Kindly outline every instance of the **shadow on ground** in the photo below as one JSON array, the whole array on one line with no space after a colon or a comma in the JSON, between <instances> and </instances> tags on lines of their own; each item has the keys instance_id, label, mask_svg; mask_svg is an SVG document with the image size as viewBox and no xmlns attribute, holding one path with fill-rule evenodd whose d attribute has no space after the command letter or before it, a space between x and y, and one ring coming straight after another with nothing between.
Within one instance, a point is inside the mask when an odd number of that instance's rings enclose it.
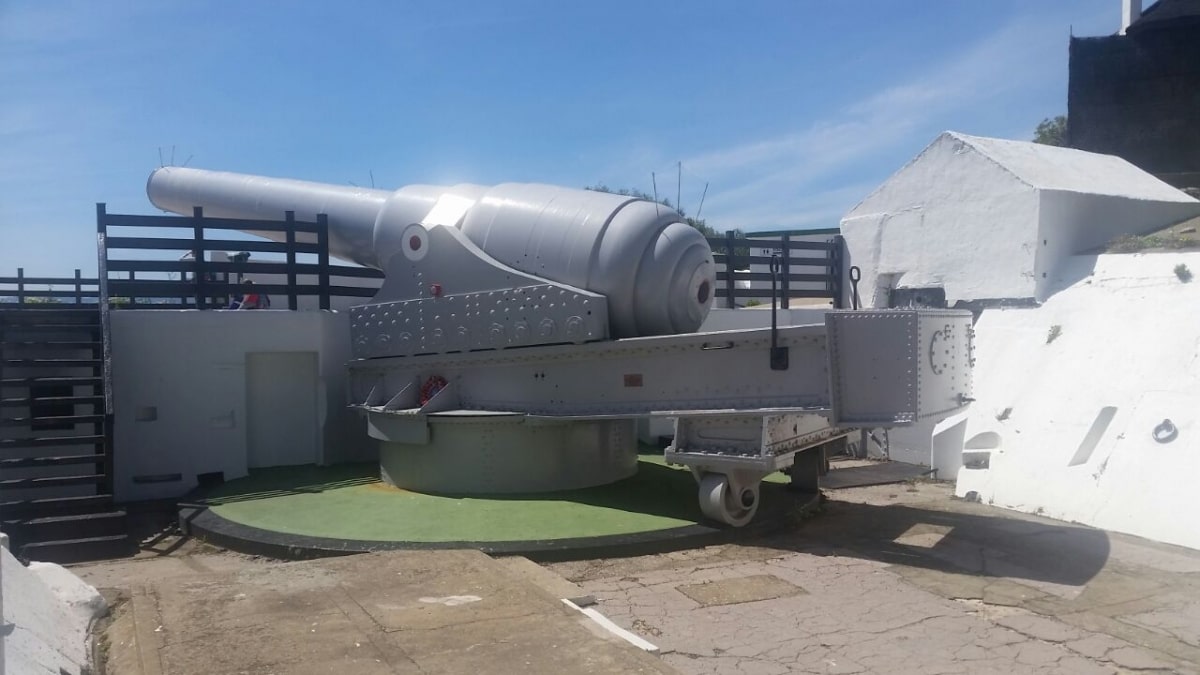
<instances>
[{"instance_id":1,"label":"shadow on ground","mask_svg":"<svg viewBox=\"0 0 1200 675\"><path fill-rule=\"evenodd\" d=\"M218 505L260 499L268 499L285 495L318 493L341 488L380 482L378 462L361 462L327 466L303 465L251 470L249 476L220 484L205 493L200 501L207 505Z\"/></svg>"},{"instance_id":2,"label":"shadow on ground","mask_svg":"<svg viewBox=\"0 0 1200 675\"><path fill-rule=\"evenodd\" d=\"M1111 550L1108 534L1102 530L1071 524L1005 516L986 506L954 502L961 510L941 510L901 504L883 505L830 501L820 515L787 532L767 537L760 545L813 554L857 557L887 563L954 573L994 577L1007 577L1072 586L1083 586L1104 568Z\"/></svg>"}]
</instances>

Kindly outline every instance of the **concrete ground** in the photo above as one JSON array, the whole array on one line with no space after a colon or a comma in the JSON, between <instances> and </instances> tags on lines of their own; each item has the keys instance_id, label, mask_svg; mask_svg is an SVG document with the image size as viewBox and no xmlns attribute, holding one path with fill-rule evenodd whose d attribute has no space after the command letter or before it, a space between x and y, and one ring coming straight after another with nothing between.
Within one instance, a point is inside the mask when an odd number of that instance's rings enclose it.
<instances>
[{"instance_id":1,"label":"concrete ground","mask_svg":"<svg viewBox=\"0 0 1200 675\"><path fill-rule=\"evenodd\" d=\"M591 619L563 604L540 578L547 573L533 564L502 563L476 551L421 551L368 554L305 562L282 563L187 547L170 556L81 566L74 570L90 583L120 597L104 635L105 672L111 675L264 675L444 673L675 673L657 658L600 629Z\"/></svg>"},{"instance_id":2,"label":"concrete ground","mask_svg":"<svg viewBox=\"0 0 1200 675\"><path fill-rule=\"evenodd\" d=\"M669 554L535 565L521 558L490 559L475 552L398 552L298 563L249 558L195 544L158 543L161 556L75 567L87 581L125 594L108 631L108 673L292 673L522 672L843 673L1200 673L1200 553L957 500L949 484L920 483L831 490L824 511L775 535ZM616 640L557 599L592 594L602 614L660 647L657 657Z\"/></svg>"},{"instance_id":3,"label":"concrete ground","mask_svg":"<svg viewBox=\"0 0 1200 675\"><path fill-rule=\"evenodd\" d=\"M751 542L655 556L553 564L549 567L595 596L602 613L661 647L663 660L684 673L1057 673L1200 672L1200 553L953 499L950 484L920 483L834 490L823 512L785 533Z\"/></svg>"}]
</instances>

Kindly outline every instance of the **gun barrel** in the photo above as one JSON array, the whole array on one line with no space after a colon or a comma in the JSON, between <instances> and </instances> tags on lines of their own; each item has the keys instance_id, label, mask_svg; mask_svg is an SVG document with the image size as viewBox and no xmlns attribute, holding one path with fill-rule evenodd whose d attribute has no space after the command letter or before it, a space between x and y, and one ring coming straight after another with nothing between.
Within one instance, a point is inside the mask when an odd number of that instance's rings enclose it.
<instances>
[{"instance_id":1,"label":"gun barrel","mask_svg":"<svg viewBox=\"0 0 1200 675\"><path fill-rule=\"evenodd\" d=\"M330 254L364 265L385 269L391 256L401 250L400 233L411 224L424 222L442 198L453 197L464 206L446 226L454 227L495 260L524 272L607 296L612 336L621 337L682 333L698 330L715 297L715 269L707 240L674 210L634 197L536 184L503 184L492 187L467 184L450 186L412 185L390 191L177 167L155 169L148 179L147 194L157 208L187 216L199 205L209 217L283 221L288 210L299 220L313 221L319 213L328 216ZM252 232L282 242L284 232Z\"/></svg>"},{"instance_id":2,"label":"gun barrel","mask_svg":"<svg viewBox=\"0 0 1200 675\"><path fill-rule=\"evenodd\" d=\"M373 250L373 229L378 213L391 195L389 191L242 174L175 167L162 167L151 173L147 183L147 194L152 204L162 210L183 215L191 215L195 206L203 207L206 217L256 220L284 220L288 211L294 211L296 220L313 222L318 214L326 214L329 220L330 254L364 265L378 267ZM284 241L284 233L259 231L252 233L278 241Z\"/></svg>"}]
</instances>

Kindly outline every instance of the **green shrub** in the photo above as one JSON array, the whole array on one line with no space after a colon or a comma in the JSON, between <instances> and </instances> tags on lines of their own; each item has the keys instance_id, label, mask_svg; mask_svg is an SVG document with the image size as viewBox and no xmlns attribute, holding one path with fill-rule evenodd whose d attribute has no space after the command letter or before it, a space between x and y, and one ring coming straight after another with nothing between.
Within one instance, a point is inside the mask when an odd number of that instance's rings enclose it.
<instances>
[{"instance_id":1,"label":"green shrub","mask_svg":"<svg viewBox=\"0 0 1200 675\"><path fill-rule=\"evenodd\" d=\"M1133 253L1149 249L1179 249L1200 246L1200 241L1186 237L1179 233L1168 233L1164 234L1134 235L1123 235L1110 241L1107 248L1108 252L1117 253Z\"/></svg>"}]
</instances>

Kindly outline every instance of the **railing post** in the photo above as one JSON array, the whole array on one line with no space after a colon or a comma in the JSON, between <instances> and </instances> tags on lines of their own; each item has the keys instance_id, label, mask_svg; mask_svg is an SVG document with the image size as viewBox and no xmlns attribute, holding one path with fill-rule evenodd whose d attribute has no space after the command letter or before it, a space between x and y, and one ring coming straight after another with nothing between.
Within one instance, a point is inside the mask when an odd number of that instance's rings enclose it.
<instances>
[{"instance_id":1,"label":"railing post","mask_svg":"<svg viewBox=\"0 0 1200 675\"><path fill-rule=\"evenodd\" d=\"M834 309L842 309L846 307L844 292L843 263L845 243L843 235L835 235L832 240L833 248L829 251L830 273L830 280L829 287L833 300Z\"/></svg>"},{"instance_id":2,"label":"railing post","mask_svg":"<svg viewBox=\"0 0 1200 675\"><path fill-rule=\"evenodd\" d=\"M24 281L24 269L19 267L17 270L17 303L19 306L25 304Z\"/></svg>"},{"instance_id":3,"label":"railing post","mask_svg":"<svg viewBox=\"0 0 1200 675\"><path fill-rule=\"evenodd\" d=\"M790 235L784 234L781 239L782 247L782 258L780 262L780 308L785 309L789 309L790 288L789 276L790 278Z\"/></svg>"},{"instance_id":4,"label":"railing post","mask_svg":"<svg viewBox=\"0 0 1200 675\"><path fill-rule=\"evenodd\" d=\"M736 286L734 277L735 269L734 259L735 255L734 244L735 238L735 234L734 230L726 230L726 254L725 258L726 268L726 284L727 308L732 309L736 309L735 294L735 290Z\"/></svg>"},{"instance_id":5,"label":"railing post","mask_svg":"<svg viewBox=\"0 0 1200 675\"><path fill-rule=\"evenodd\" d=\"M108 282L108 260L106 218L106 205L98 202L96 206L97 220L97 296L101 330L101 383L98 388L103 399L103 429L104 443L101 449L109 455L109 463L104 473L104 480L101 489L108 494L112 494L117 459L114 438L114 405L112 391L112 343Z\"/></svg>"},{"instance_id":6,"label":"railing post","mask_svg":"<svg viewBox=\"0 0 1200 675\"><path fill-rule=\"evenodd\" d=\"M75 294L75 301L76 305L81 305L83 300L82 297L82 283L81 270L77 267L74 271L74 276L75 282L74 286Z\"/></svg>"},{"instance_id":7,"label":"railing post","mask_svg":"<svg viewBox=\"0 0 1200 675\"><path fill-rule=\"evenodd\" d=\"M107 268L108 259L107 242L106 209L106 203L96 203L97 223L97 256L98 268L97 289L98 303L107 306L109 299L107 295L108 291Z\"/></svg>"},{"instance_id":8,"label":"railing post","mask_svg":"<svg viewBox=\"0 0 1200 675\"><path fill-rule=\"evenodd\" d=\"M319 307L323 310L330 309L329 257L328 220L326 214L317 214L318 275Z\"/></svg>"},{"instance_id":9,"label":"railing post","mask_svg":"<svg viewBox=\"0 0 1200 675\"><path fill-rule=\"evenodd\" d=\"M136 305L136 298L134 293L130 293L128 300L128 304L131 308ZM132 282L136 281L136 276L134 271L130 270L128 273L128 280ZM133 285L131 282L131 289Z\"/></svg>"},{"instance_id":10,"label":"railing post","mask_svg":"<svg viewBox=\"0 0 1200 675\"><path fill-rule=\"evenodd\" d=\"M205 252L203 243L204 239L203 212L202 207L196 206L193 210L193 217L195 221L193 228L193 246L192 250L194 266L194 281L195 285L194 298L196 309L201 310L206 309L205 282Z\"/></svg>"},{"instance_id":11,"label":"railing post","mask_svg":"<svg viewBox=\"0 0 1200 675\"><path fill-rule=\"evenodd\" d=\"M286 252L288 299L288 309L294 311L298 309L296 264L296 257L295 246L296 242L295 221L295 212L290 210L285 212L285 218L287 227L286 234Z\"/></svg>"}]
</instances>

